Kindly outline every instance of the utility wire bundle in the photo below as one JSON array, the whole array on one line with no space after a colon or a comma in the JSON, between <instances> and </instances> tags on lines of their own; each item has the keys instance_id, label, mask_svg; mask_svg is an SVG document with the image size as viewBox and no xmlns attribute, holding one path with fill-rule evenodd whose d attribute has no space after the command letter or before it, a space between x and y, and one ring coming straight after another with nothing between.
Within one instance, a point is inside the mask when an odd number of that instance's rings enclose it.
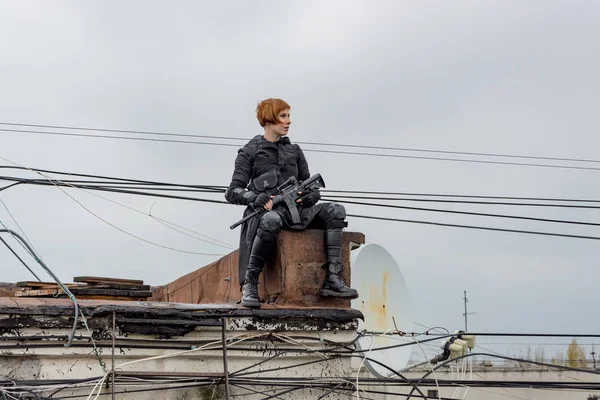
<instances>
[{"instance_id":1,"label":"utility wire bundle","mask_svg":"<svg viewBox=\"0 0 600 400\"><path fill-rule=\"evenodd\" d=\"M376 209L394 209L414 212L481 217L509 220L528 221L560 225L600 227L600 223L578 220L534 217L535 216L448 209L444 208L415 206L415 203L435 203L468 206L500 206L504 208L561 208L587 210L600 210L600 199L555 198L512 196L499 196L398 192L336 190L322 189L323 201L337 202L354 206L364 206ZM0 166L0 169L28 170L58 177L54 179L26 178L13 175L0 175L0 180L11 182L0 191L21 185L53 186L140 196L146 196L170 199L221 204L228 204L223 198L226 187L221 185L199 185L126 178L8 166ZM360 214L348 212L349 218L356 218L470 229L560 237L595 240L600 240L600 236L583 235L550 231L529 230L477 225L448 223L436 220L419 220Z\"/></svg>"},{"instance_id":2,"label":"utility wire bundle","mask_svg":"<svg viewBox=\"0 0 600 400\"><path fill-rule=\"evenodd\" d=\"M356 358L362 360L367 359L371 351L382 351L394 347L415 346L438 340L449 342L460 335L424 333L409 333L415 341L366 350L356 349L355 344L358 338L350 342L339 342L312 337L276 333L268 334L244 334L228 338L227 351L233 354L255 352L259 355L264 355L264 347L250 345L257 341L271 341L271 356L264 357L252 364L228 373L228 385L246 390L237 397L249 396L265 400L273 398L290 398L288 394L303 390L313 390L316 398L326 398L330 394L353 396L358 389L359 398L367 398L371 395L382 394L395 398L410 399L433 399L456 400L465 396L457 397L428 396L422 390L428 387L456 389L473 388L484 391L492 388L509 389L523 389L584 392L600 390L600 384L596 378L600 371L556 365L525 359L487 353L464 353L437 364L419 377L409 378L402 372L395 371L388 367L395 374L388 378L360 376L356 378L340 371L327 376L304 376L299 372L311 365L330 368L336 360ZM149 393L157 391L206 387L213 389L223 383L223 377L201 371L193 372L173 372L120 369L124 366L154 359L166 359L192 353L222 350L223 342L207 340L203 342L185 343L177 341L170 350L185 349L157 356L129 361L116 367L113 384L117 387L116 393ZM514 380L490 380L480 377L476 379L431 379L434 373L464 360L482 356L517 361L538 367L540 371L565 374L571 372L584 373L578 379ZM89 398L88 395L67 394L70 390L79 389L91 391L90 398L107 378L109 371L102 377L97 376L83 379L62 379L10 380L0 381L0 393L10 398L52 399L61 398ZM28 349L47 338L49 343L44 347L55 346L60 348L61 342L56 336L47 334L19 338L17 345L1 343L12 339L8 337L0 337L0 350ZM119 337L117 346L151 349L165 349L170 342L164 339L152 339L140 340L128 337ZM460 333L466 341L475 336L551 336L562 337L566 334L475 333ZM285 355L297 357L298 361L286 366L277 365L269 368L270 363ZM76 335L75 340L79 347L90 346L88 337ZM299 340L320 342L324 345L318 349L305 345ZM99 341L97 345L106 348L111 345L105 341ZM573 336L599 337L599 335L578 334ZM311 354L320 356L309 360L305 356ZM361 335L378 335L379 333L361 332ZM246 346L241 345L242 341L248 342ZM290 371L287 375L281 371Z\"/></svg>"},{"instance_id":3,"label":"utility wire bundle","mask_svg":"<svg viewBox=\"0 0 600 400\"><path fill-rule=\"evenodd\" d=\"M507 154L484 152L457 151L433 149L364 145L358 144L297 141L296 143L306 146L302 151L309 152L355 156L381 157L418 160L487 164L509 166L517 166L568 169L577 170L600 171L600 160L583 158L538 156L518 154ZM242 147L250 138L228 136L206 135L197 134L132 130L34 124L7 122L0 122L0 126L5 126L0 131L9 134L56 136L76 138L121 140L188 145Z\"/></svg>"}]
</instances>

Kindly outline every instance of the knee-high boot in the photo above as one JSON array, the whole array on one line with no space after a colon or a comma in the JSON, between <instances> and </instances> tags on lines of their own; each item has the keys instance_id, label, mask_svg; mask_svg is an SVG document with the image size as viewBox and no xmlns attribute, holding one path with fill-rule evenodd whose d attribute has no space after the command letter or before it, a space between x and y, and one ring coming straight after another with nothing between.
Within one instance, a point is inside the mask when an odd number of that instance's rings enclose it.
<instances>
[{"instance_id":1,"label":"knee-high boot","mask_svg":"<svg viewBox=\"0 0 600 400\"><path fill-rule=\"evenodd\" d=\"M343 267L341 260L342 236L342 229L327 229L325 232L326 262L323 267L326 271L326 275L320 294L325 297L334 297L354 299L358 297L358 292L354 289L347 286L342 275Z\"/></svg>"},{"instance_id":2,"label":"knee-high boot","mask_svg":"<svg viewBox=\"0 0 600 400\"><path fill-rule=\"evenodd\" d=\"M266 240L258 236L257 235L254 239L247 267L246 272L241 303L244 306L254 308L260 308L260 300L258 294L258 278L263 268L266 261L271 254L274 248L275 240Z\"/></svg>"}]
</instances>

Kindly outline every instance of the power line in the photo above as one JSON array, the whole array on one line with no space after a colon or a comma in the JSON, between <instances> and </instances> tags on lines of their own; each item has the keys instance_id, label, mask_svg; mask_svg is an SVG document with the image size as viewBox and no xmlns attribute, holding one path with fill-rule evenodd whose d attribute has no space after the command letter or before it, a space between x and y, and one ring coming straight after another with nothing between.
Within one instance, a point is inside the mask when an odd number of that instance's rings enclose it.
<instances>
[{"instance_id":1,"label":"power line","mask_svg":"<svg viewBox=\"0 0 600 400\"><path fill-rule=\"evenodd\" d=\"M239 140L248 140L248 138L240 137L217 136L211 135L185 134L164 132L150 131L130 130L114 129L98 128L82 127L64 126L50 125L30 124L16 123L0 122L0 125L6 125L41 128L62 129L85 131L103 132L124 133L146 135L168 136L175 137L182 137L205 138L216 139Z\"/></svg>"},{"instance_id":2,"label":"power line","mask_svg":"<svg viewBox=\"0 0 600 400\"><path fill-rule=\"evenodd\" d=\"M304 152L308 152L332 154L370 156L376 157L429 160L455 162L483 164L517 166L536 167L581 170L600 171L600 168L594 167L572 166L567 165L543 164L481 160L454 158L403 155L397 154L385 154L350 151L324 150L308 148L310 149L303 149ZM242 147L238 144L211 142L203 142L182 140L156 139L129 137L106 135L92 135L76 133L25 130L5 129L0 129L0 131L6 132L47 135L54 135L70 137L98 138L137 141L170 143L233 147Z\"/></svg>"},{"instance_id":3,"label":"power line","mask_svg":"<svg viewBox=\"0 0 600 400\"><path fill-rule=\"evenodd\" d=\"M454 151L431 149L413 148L351 144L302 141L296 141L296 143L310 145L369 149L378 150L432 153L477 156L526 159L550 160L557 161L600 163L600 160L588 159L569 158L538 156L533 156L509 154L477 152ZM214 139L239 140L248 140L248 138L240 137L233 137L209 135L187 134L164 132L99 128L53 125L31 124L4 122L0 122L1 125L58 129L62 129L86 131L122 133L149 135L180 137L207 138Z\"/></svg>"},{"instance_id":4,"label":"power line","mask_svg":"<svg viewBox=\"0 0 600 400\"><path fill-rule=\"evenodd\" d=\"M376 196L357 196L353 194L368 194L388 196L412 196L454 198L471 198L517 200L523 200L557 202L575 202L600 203L598 199L547 198L541 197L497 196L432 193L396 192L376 191L342 190L322 189L321 193L331 193L330 197L353 199L404 201L457 203L474 204L530 206L548 206L563 207L562 205L551 205L528 203L520 203L457 201L430 199L395 198ZM68 183L122 185L149 185L175 187L173 189L157 188L154 190L162 190L185 191L177 188L190 188L190 191L224 193L228 186L216 185L196 185L158 181L88 174L33 168L25 168L13 166L0 166L0 169L8 169L29 170L38 172L106 180L106 182L102 181L62 180L62 182ZM21 181L23 178L0 176L0 179ZM352 196L340 195L334 193L352 194ZM582 206L582 208L597 208L593 206ZM579 206L563 205L564 207L575 207Z\"/></svg>"},{"instance_id":5,"label":"power line","mask_svg":"<svg viewBox=\"0 0 600 400\"><path fill-rule=\"evenodd\" d=\"M600 203L600 200L596 199L583 199L561 198L529 197L507 196L475 195L447 194L423 193L399 192L371 191L334 190L330 189L322 189L319 191L326 193L336 193L359 194L368 194L390 196L412 196L435 197L464 198L494 199L517 200L544 201L578 202ZM366 199L387 199L384 197L359 197Z\"/></svg>"},{"instance_id":6,"label":"power line","mask_svg":"<svg viewBox=\"0 0 600 400\"><path fill-rule=\"evenodd\" d=\"M65 175L77 177L81 177L99 179L116 180L129 183L168 186L195 188L200 188L217 191L224 191L225 186L201 185L195 185L181 184L166 182L152 181L128 178L114 177L101 175L85 174L80 173L59 171L43 169L22 167L23 166L4 166L0 165L0 169L13 169L36 172L37 173L48 173L58 175ZM62 182L67 182L66 180Z\"/></svg>"},{"instance_id":7,"label":"power line","mask_svg":"<svg viewBox=\"0 0 600 400\"><path fill-rule=\"evenodd\" d=\"M106 224L114 228L127 235L144 242L161 248L179 252L188 254L208 256L221 256L224 254L205 253L193 252L170 247L145 239L123 229L101 217L92 211L78 200L65 191L61 186L72 187L77 188L76 186L65 184L58 180L49 178L49 177L39 172L35 171L23 166L18 166L24 169L36 172L48 180L48 185L52 185L54 186L70 198L86 211ZM0 159L11 162L11 161L0 156ZM84 190L85 186L78 188ZM38 183L42 184L42 180ZM160 197L164 197L169 195L166 195Z\"/></svg>"},{"instance_id":8,"label":"power line","mask_svg":"<svg viewBox=\"0 0 600 400\"><path fill-rule=\"evenodd\" d=\"M7 129L0 129L0 131L7 132L13 132L33 134L48 135L67 136L74 137L99 138L125 140L138 141L155 142L176 143L185 144L208 145L235 147L240 147L239 145L233 144L219 143L203 142L179 140L155 139L128 137L105 135L93 135L74 133L55 132L43 131L17 130Z\"/></svg>"},{"instance_id":9,"label":"power line","mask_svg":"<svg viewBox=\"0 0 600 400\"><path fill-rule=\"evenodd\" d=\"M128 194L139 195L206 202L225 204L230 204L225 201L192 197L168 195L164 194L144 192L137 190L129 190L90 185L83 185L79 184L75 185L63 183L57 180L51 181L32 180L28 182L24 179L25 183L44 185L50 185L72 187L81 189L96 190ZM507 229L466 225L450 224L428 221L416 221L400 219L371 216L353 215L348 215L353 217L364 218L402 222L427 224L432 225L465 228L516 233L534 234L552 236L575 238L599 240L600 238L591 236L575 235L546 232L531 231ZM592 223L587 223L579 221L556 220L517 216L508 216L500 214L491 214L464 212L458 211L421 208L365 203L367 205L390 207L405 208L426 211L447 212L452 213L477 215L510 218L524 219L548 222L570 223L586 225L592 225ZM571 206L581 208L600 208L596 206ZM494 204L489 202L469 202L467 203L490 204ZM426 199L422 201L432 201L432 199ZM505 204L516 205L516 203L507 203ZM568 205L552 205L555 206L570 206ZM447 200L450 202L459 202L452 200ZM527 203L523 205L534 205ZM4 179L8 177L0 177ZM100 177L105 179L108 177Z\"/></svg>"},{"instance_id":10,"label":"power line","mask_svg":"<svg viewBox=\"0 0 600 400\"><path fill-rule=\"evenodd\" d=\"M433 199L411 198L388 198L361 196L346 196L330 195L330 197L336 199L332 201L341 201L337 199L371 199L375 200L398 201L427 202L441 203L462 204L492 205L513 206L549 207L567 208L590 209L600 209L600 206L584 205L558 204L536 203L525 203L503 202L495 202L459 200Z\"/></svg>"},{"instance_id":11,"label":"power line","mask_svg":"<svg viewBox=\"0 0 600 400\"><path fill-rule=\"evenodd\" d=\"M11 252L21 263L37 280L41 282L41 280L35 273L24 261L10 246L1 236L0 240Z\"/></svg>"},{"instance_id":12,"label":"power line","mask_svg":"<svg viewBox=\"0 0 600 400\"><path fill-rule=\"evenodd\" d=\"M348 217L363 218L368 219L388 221L409 223L430 225L460 228L483 230L492 231L527 234L548 236L595 240L600 240L600 237L579 235L564 234L547 232L535 231L519 230L489 227L468 225L442 223L429 221L413 220L400 219L392 218L361 215L351 214L347 214Z\"/></svg>"},{"instance_id":13,"label":"power line","mask_svg":"<svg viewBox=\"0 0 600 400\"><path fill-rule=\"evenodd\" d=\"M600 226L600 223L595 223L579 221L565 220L552 219L531 217L501 214L485 213L439 209L426 208L384 204L375 203L357 202L345 200L336 200L325 198L322 199L326 201L335 201L339 203L390 208L404 209L408 210L432 212L466 215L514 219L527 220L539 222L544 222L594 226Z\"/></svg>"}]
</instances>

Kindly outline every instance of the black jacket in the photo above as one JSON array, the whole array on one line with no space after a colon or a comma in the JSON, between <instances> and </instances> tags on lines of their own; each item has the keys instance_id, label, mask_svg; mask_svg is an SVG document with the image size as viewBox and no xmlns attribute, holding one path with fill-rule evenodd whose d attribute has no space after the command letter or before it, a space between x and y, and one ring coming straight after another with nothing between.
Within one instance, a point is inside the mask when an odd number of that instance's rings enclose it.
<instances>
[{"instance_id":1,"label":"black jacket","mask_svg":"<svg viewBox=\"0 0 600 400\"><path fill-rule=\"evenodd\" d=\"M272 195L276 194L278 186L292 176L302 181L310 177L309 167L301 148L296 144L292 144L288 137L282 137L276 142L269 142L261 135L257 135L239 150L235 162L235 166L231 182L224 196L229 203L248 206L261 191ZM244 281L246 268L249 258L253 240L257 230L259 218L253 218L242 225L240 238L239 261L238 271L240 284ZM292 229L305 229L321 209L321 203L311 207L299 208L301 222L294 224L284 208L273 209L280 214L284 222L284 227ZM244 213L244 217L252 211L252 207L247 207Z\"/></svg>"}]
</instances>

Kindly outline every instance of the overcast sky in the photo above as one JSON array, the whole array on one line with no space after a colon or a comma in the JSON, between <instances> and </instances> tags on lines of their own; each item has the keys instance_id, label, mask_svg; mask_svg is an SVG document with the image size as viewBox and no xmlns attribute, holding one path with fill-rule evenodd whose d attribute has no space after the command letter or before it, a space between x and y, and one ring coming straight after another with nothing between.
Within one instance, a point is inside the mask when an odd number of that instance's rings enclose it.
<instances>
[{"instance_id":1,"label":"overcast sky","mask_svg":"<svg viewBox=\"0 0 600 400\"><path fill-rule=\"evenodd\" d=\"M262 131L253 114L258 100L280 96L292 105L291 140L578 158L598 158L600 3L593 1L340 1L176 1L83 2L0 1L0 121L160 131L250 138ZM368 241L383 245L397 259L407 282L415 322L462 329L462 290L469 291L472 331L598 332L600 323L597 318L600 242L351 219L349 229L364 232ZM176 252L147 244L105 224L56 188L20 186L0 193L2 199L50 267L66 282L81 274L141 279L153 285L166 283L217 258ZM599 172L311 153L306 153L312 173L321 172L330 188L341 189L552 197L600 198ZM237 148L34 135L1 132L0 157L31 167L193 184L228 185ZM240 231L228 228L243 213L240 207L102 194L111 199L159 217L235 245ZM147 216L83 192L71 190L70 194L98 216L139 237L185 251L224 254L227 250L176 233ZM403 218L600 236L600 229L393 210L381 210L348 205L349 212ZM446 208L600 222L597 211L437 205ZM0 249L2 281L31 280L31 276L6 249ZM12 228L17 227L0 205L0 220Z\"/></svg>"}]
</instances>

